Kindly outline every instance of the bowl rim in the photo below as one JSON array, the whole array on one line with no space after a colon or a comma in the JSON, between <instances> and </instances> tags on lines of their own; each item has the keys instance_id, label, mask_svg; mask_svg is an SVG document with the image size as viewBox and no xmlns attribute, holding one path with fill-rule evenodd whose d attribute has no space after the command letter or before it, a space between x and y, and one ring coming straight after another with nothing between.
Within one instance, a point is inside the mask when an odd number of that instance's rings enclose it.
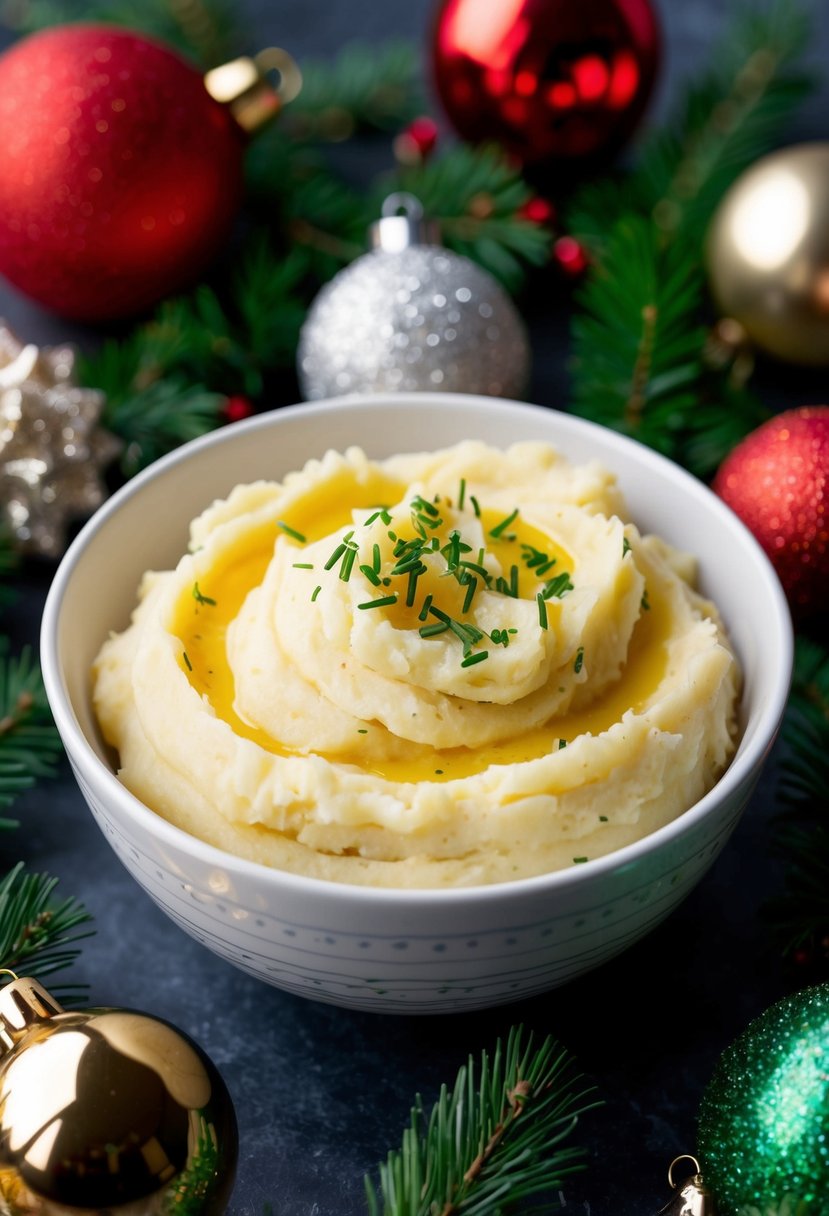
<instances>
[{"instance_id":1,"label":"bowl rim","mask_svg":"<svg viewBox=\"0 0 829 1216\"><path fill-rule=\"evenodd\" d=\"M260 882L273 882L318 899L357 897L375 903L414 903L500 901L576 886L626 868L687 833L707 816L713 805L734 795L741 787L756 780L778 730L788 699L793 662L794 640L792 620L783 588L768 556L743 522L708 486L677 463L632 438L603 425L541 404L462 393L409 392L405 393L359 394L280 406L187 441L141 470L113 493L83 525L61 558L47 594L40 629L41 667L48 701L70 762L79 769L98 795L101 781L106 792L137 827L206 866L224 868ZM159 476L207 448L226 443L249 432L279 427L280 419L327 414L352 407L378 411L416 408L423 403L474 412L481 409L555 414L560 435L601 435L605 444L609 436L615 445L680 482L691 497L702 497L726 527L737 533L765 579L771 611L769 622L780 650L772 694L760 708L752 739L733 759L713 788L674 820L632 843L575 867L502 882L455 887L388 887L317 878L283 870L233 854L184 831L141 802L101 760L75 717L59 660L58 627L62 602L80 557L125 501L138 495Z\"/></svg>"}]
</instances>

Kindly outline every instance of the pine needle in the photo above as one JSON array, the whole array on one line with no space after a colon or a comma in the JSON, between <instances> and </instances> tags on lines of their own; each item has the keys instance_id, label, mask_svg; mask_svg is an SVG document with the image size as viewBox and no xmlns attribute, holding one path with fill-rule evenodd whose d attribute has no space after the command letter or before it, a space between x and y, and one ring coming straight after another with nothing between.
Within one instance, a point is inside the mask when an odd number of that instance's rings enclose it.
<instances>
[{"instance_id":1,"label":"pine needle","mask_svg":"<svg viewBox=\"0 0 829 1216\"><path fill-rule=\"evenodd\" d=\"M45 874L28 873L21 861L0 882L0 967L38 978L44 977L69 966L80 953L75 943L91 935L92 930L78 931L92 919L82 904L71 898L56 902L54 895L58 880Z\"/></svg>"},{"instance_id":2,"label":"pine needle","mask_svg":"<svg viewBox=\"0 0 829 1216\"><path fill-rule=\"evenodd\" d=\"M531 1034L525 1039L521 1026L511 1028L505 1047L499 1039L491 1056L484 1050L477 1068L472 1057L460 1070L451 1092L445 1085L428 1118L418 1094L411 1112L411 1122L403 1134L401 1149L391 1151L379 1168L379 1180L365 1179L369 1216L480 1216L517 1211L528 1200L560 1185L563 1178L585 1167L582 1149L564 1143L574 1130L581 1115L599 1103L587 1100L592 1090L575 1071L569 1054L549 1037L536 1049Z\"/></svg>"},{"instance_id":3,"label":"pine needle","mask_svg":"<svg viewBox=\"0 0 829 1216\"><path fill-rule=\"evenodd\" d=\"M792 688L781 732L784 748L777 791L782 809L775 822L774 847L786 866L783 893L768 901L764 910L781 953L791 960L800 953L808 962L822 961L824 971L829 971L829 650L816 641L800 635L796 640L795 661Z\"/></svg>"},{"instance_id":4,"label":"pine needle","mask_svg":"<svg viewBox=\"0 0 829 1216\"><path fill-rule=\"evenodd\" d=\"M3 653L5 647L0 643L0 808L8 808L22 791L32 788L38 779L55 776L57 763L62 751L61 742L53 723L39 669L30 648L26 648L16 657ZM0 818L0 827L16 826L15 821Z\"/></svg>"}]
</instances>

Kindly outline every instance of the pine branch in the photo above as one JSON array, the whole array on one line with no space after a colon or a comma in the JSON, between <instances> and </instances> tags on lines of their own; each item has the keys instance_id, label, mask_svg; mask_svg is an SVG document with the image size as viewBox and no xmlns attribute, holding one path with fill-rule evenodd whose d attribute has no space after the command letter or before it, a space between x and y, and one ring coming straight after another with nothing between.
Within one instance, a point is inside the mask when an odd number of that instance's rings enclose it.
<instances>
[{"instance_id":1,"label":"pine branch","mask_svg":"<svg viewBox=\"0 0 829 1216\"><path fill-rule=\"evenodd\" d=\"M472 1058L460 1069L452 1092L444 1085L427 1121L419 1094L399 1150L393 1150L379 1169L379 1183L365 1177L368 1211L373 1216L483 1216L487 1213L515 1213L526 1201L560 1185L562 1178L585 1168L581 1149L563 1144L575 1128L581 1115L599 1103L586 1101L591 1090L574 1071L572 1059L549 1037L536 1049L531 1034L525 1043L521 1026L511 1028L505 1048L499 1038L491 1058L483 1051L477 1072Z\"/></svg>"},{"instance_id":2,"label":"pine branch","mask_svg":"<svg viewBox=\"0 0 829 1216\"><path fill-rule=\"evenodd\" d=\"M91 935L92 929L79 932L79 928L92 920L86 909L72 898L57 902L53 898L58 880L43 874L28 873L19 862L0 882L0 967L39 978L49 975L70 965L81 953L75 943Z\"/></svg>"},{"instance_id":3,"label":"pine branch","mask_svg":"<svg viewBox=\"0 0 829 1216\"><path fill-rule=\"evenodd\" d=\"M520 287L529 267L541 266L549 257L552 237L545 228L520 216L520 209L534 195L520 173L496 148L457 144L439 157L417 166L406 167L382 179L379 184L382 193L377 196L377 215L383 196L395 191L408 191L419 199L427 216L438 223L442 239L447 246L479 263L514 292Z\"/></svg>"},{"instance_id":4,"label":"pine branch","mask_svg":"<svg viewBox=\"0 0 829 1216\"><path fill-rule=\"evenodd\" d=\"M708 359L708 333L700 321L706 296L703 245L706 226L724 190L769 144L807 88L804 77L794 72L793 61L805 41L805 23L786 0L764 15L744 13L727 43L726 63L689 92L680 120L647 148L638 169L625 181L615 179L587 188L574 205L569 226L590 248L594 267L577 298L578 310L573 318L573 410L629 434L685 465L700 477L708 478L735 443L767 417L767 411L729 367L717 368Z\"/></svg>"},{"instance_id":5,"label":"pine branch","mask_svg":"<svg viewBox=\"0 0 829 1216\"><path fill-rule=\"evenodd\" d=\"M62 752L61 742L53 723L39 669L30 649L25 648L17 658L0 653L0 808L8 808L20 793L32 787L38 778L55 776L57 762ZM15 826L15 821L0 818L0 827Z\"/></svg>"},{"instance_id":6,"label":"pine branch","mask_svg":"<svg viewBox=\"0 0 829 1216\"><path fill-rule=\"evenodd\" d=\"M183 54L194 59L206 69L231 59L239 53L240 37L235 25L233 7L228 0L142 0L141 5L128 0L89 0L84 4L83 17L85 21L110 23L137 30L177 48ZM23 35L43 28L78 20L78 5L72 0L18 0L6 4L3 23Z\"/></svg>"},{"instance_id":7,"label":"pine branch","mask_svg":"<svg viewBox=\"0 0 829 1216\"><path fill-rule=\"evenodd\" d=\"M792 689L781 733L784 749L778 788L781 810L776 823L775 849L786 863L783 893L767 902L765 913L772 926L774 938L784 956L829 969L829 650L817 642L800 635L797 639Z\"/></svg>"},{"instance_id":8,"label":"pine branch","mask_svg":"<svg viewBox=\"0 0 829 1216\"><path fill-rule=\"evenodd\" d=\"M304 61L301 66L303 81L299 95L286 109L280 120L291 138L306 141L340 142L362 130L395 131L422 112L426 103L420 84L420 57L418 48L406 42L393 41L383 45L347 44L333 60L324 62Z\"/></svg>"}]
</instances>

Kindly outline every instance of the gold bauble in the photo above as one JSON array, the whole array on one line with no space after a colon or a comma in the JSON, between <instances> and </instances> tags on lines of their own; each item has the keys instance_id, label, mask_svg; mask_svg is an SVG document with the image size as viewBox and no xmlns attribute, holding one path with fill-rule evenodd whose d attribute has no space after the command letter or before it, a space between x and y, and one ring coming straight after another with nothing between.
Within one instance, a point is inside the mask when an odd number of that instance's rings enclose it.
<instances>
[{"instance_id":1,"label":"gold bauble","mask_svg":"<svg viewBox=\"0 0 829 1216\"><path fill-rule=\"evenodd\" d=\"M145 1014L115 1008L65 1012L35 980L16 979L0 992L0 1211L11 1216L171 1216L218 1216L226 1211L236 1165L237 1131L231 1098L215 1067L197 1045L170 1024Z\"/></svg>"},{"instance_id":2,"label":"gold bauble","mask_svg":"<svg viewBox=\"0 0 829 1216\"><path fill-rule=\"evenodd\" d=\"M806 365L829 365L829 142L797 145L766 156L741 175L726 194L715 215L708 236L706 258L713 296L722 314L738 320L756 346L785 361Z\"/></svg>"}]
</instances>

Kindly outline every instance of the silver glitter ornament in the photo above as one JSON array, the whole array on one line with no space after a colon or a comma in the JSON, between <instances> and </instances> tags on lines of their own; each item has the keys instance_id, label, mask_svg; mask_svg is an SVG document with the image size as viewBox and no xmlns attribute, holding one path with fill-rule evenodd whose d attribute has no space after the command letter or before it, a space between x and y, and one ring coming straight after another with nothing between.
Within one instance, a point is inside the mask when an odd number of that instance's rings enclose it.
<instances>
[{"instance_id":1,"label":"silver glitter ornament","mask_svg":"<svg viewBox=\"0 0 829 1216\"><path fill-rule=\"evenodd\" d=\"M52 558L61 555L68 521L91 514L107 497L99 473L121 450L118 439L96 426L105 400L98 391L78 387L73 380L75 353L69 346L40 349L33 344L23 345L0 320L0 520L10 529L14 546L21 552Z\"/></svg>"},{"instance_id":2,"label":"silver glitter ornament","mask_svg":"<svg viewBox=\"0 0 829 1216\"><path fill-rule=\"evenodd\" d=\"M342 270L318 293L302 328L298 351L298 373L305 399L389 391L445 391L520 398L529 379L530 351L525 328L509 296L489 274L473 262L438 245L434 229L424 223L420 204L412 195L396 194L385 200L381 218L371 231L373 249Z\"/></svg>"}]
</instances>

